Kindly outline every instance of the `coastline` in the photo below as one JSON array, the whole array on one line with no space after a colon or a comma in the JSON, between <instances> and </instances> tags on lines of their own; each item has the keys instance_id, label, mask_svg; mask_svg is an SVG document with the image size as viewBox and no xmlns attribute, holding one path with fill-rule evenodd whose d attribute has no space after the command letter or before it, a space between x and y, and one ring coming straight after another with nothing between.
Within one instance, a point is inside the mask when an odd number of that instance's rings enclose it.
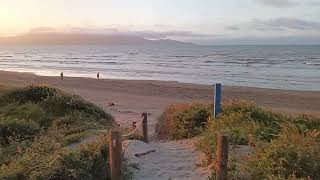
<instances>
[{"instance_id":1,"label":"coastline","mask_svg":"<svg viewBox=\"0 0 320 180\"><path fill-rule=\"evenodd\" d=\"M210 102L213 96L213 86L182 83L171 81L135 80L100 79L77 77L64 77L64 81L57 76L40 76L30 73L25 73L4 71L0 71L0 86L22 87L32 84L45 84L57 87L73 94L79 95L92 102L102 107L113 115L120 124L130 126L132 121L139 119L142 112L146 112L150 113L150 122L149 126L154 126L157 118L169 104L183 102ZM258 106L266 108L282 114L295 116L303 113L318 116L320 117L320 91L307 91L289 90L271 89L251 87L229 86L224 85L222 92L223 101L234 99L243 99L255 101ZM108 106L108 102L113 102L116 106Z\"/></svg>"}]
</instances>

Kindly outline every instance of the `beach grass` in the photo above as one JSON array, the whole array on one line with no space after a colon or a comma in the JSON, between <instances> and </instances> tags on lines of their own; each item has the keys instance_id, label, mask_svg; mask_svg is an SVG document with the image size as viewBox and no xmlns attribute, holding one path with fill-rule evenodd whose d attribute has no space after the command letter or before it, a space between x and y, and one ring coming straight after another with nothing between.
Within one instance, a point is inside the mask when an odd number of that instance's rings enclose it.
<instances>
[{"instance_id":1,"label":"beach grass","mask_svg":"<svg viewBox=\"0 0 320 180\"><path fill-rule=\"evenodd\" d=\"M196 145L198 150L202 151L206 156L202 165L208 165L215 162L216 144L216 133L225 133L229 134L231 147L246 146L253 151L245 152L246 157L239 158L239 154L234 154L229 157L229 178L234 179L256 177L263 179L272 177L273 179L302 178L307 178L318 179L319 175L320 165L319 161L320 155L320 119L306 115L302 115L295 117L281 115L261 108L251 101L239 100L228 101L222 104L222 111L217 118L213 118L209 111L212 105L208 104L178 104L169 106L159 119L156 131L159 138L176 139L187 138L195 136L200 136ZM213 167L211 179L215 179L215 170L213 165ZM196 123L191 121L197 121Z\"/></svg>"},{"instance_id":2,"label":"beach grass","mask_svg":"<svg viewBox=\"0 0 320 180\"><path fill-rule=\"evenodd\" d=\"M1 95L9 91L14 89L14 87L9 86L5 85L1 85L0 83L0 95Z\"/></svg>"},{"instance_id":3,"label":"beach grass","mask_svg":"<svg viewBox=\"0 0 320 180\"><path fill-rule=\"evenodd\" d=\"M14 89L7 88L2 86L0 90L2 94L0 97L0 165L0 179L59 179L67 177L71 179L77 179L84 177L87 179L108 179L110 175L108 171L108 155L107 140L105 135L98 136L96 141L72 150L67 145L79 141L86 136L97 130L103 130L110 129L114 124L114 120L112 116L106 113L100 108L82 99L81 97L70 95L58 89L47 86L40 85L38 86L29 86L24 88Z\"/></svg>"},{"instance_id":4,"label":"beach grass","mask_svg":"<svg viewBox=\"0 0 320 180\"><path fill-rule=\"evenodd\" d=\"M156 135L161 139L172 139L174 140L186 138L190 138L200 134L204 128L206 124L208 118L210 114L210 109L208 105L204 105L195 103L183 104L175 104L168 106L162 114L158 119L156 126Z\"/></svg>"}]
</instances>

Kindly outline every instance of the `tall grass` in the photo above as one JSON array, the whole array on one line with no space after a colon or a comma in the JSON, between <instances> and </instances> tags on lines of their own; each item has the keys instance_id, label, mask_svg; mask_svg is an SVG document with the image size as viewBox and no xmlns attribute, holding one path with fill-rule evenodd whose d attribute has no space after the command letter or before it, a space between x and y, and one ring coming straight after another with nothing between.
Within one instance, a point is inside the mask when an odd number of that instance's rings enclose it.
<instances>
[{"instance_id":1,"label":"tall grass","mask_svg":"<svg viewBox=\"0 0 320 180\"><path fill-rule=\"evenodd\" d=\"M72 150L68 149L67 145L71 142L76 142L78 137L83 137L88 130L108 129L113 126L114 122L113 117L105 112L100 108L84 100L80 97L67 94L55 88L44 86L28 86L28 87L7 92L0 97L0 179L108 179L109 175L107 162L108 156L106 145L107 142L105 138L91 144L80 149Z\"/></svg>"},{"instance_id":2,"label":"tall grass","mask_svg":"<svg viewBox=\"0 0 320 180\"><path fill-rule=\"evenodd\" d=\"M25 88L12 91L7 93L0 97L0 143L4 145L9 143L10 139L29 139L40 132L40 130L45 130L51 127L63 128L66 134L69 134L78 131L108 127L112 126L113 120L112 116L106 113L101 109L77 96L71 96L57 89L45 86L30 86Z\"/></svg>"},{"instance_id":3,"label":"tall grass","mask_svg":"<svg viewBox=\"0 0 320 180\"><path fill-rule=\"evenodd\" d=\"M303 131L291 123L284 125L280 134L278 138L274 139L271 143L264 143L262 142L257 146L255 154L246 163L246 169L252 177L259 179L269 178L278 179L294 178L315 179L320 179L320 130L315 129Z\"/></svg>"},{"instance_id":4,"label":"tall grass","mask_svg":"<svg viewBox=\"0 0 320 180\"><path fill-rule=\"evenodd\" d=\"M66 148L61 148L59 142L56 138L57 134L52 136L43 136L38 138L33 142L32 146L22 150L21 154L17 155L14 160L7 164L1 166L0 177L2 179L93 179L110 179L108 160L108 153L107 140L105 136L101 136L99 140L72 151Z\"/></svg>"},{"instance_id":5,"label":"tall grass","mask_svg":"<svg viewBox=\"0 0 320 180\"><path fill-rule=\"evenodd\" d=\"M204 128L206 124L207 119L209 116L209 109L207 106L193 103L194 104L175 104L168 107L163 114L159 117L158 122L156 126L156 133L159 139L177 139L188 138L193 137L200 134Z\"/></svg>"},{"instance_id":6,"label":"tall grass","mask_svg":"<svg viewBox=\"0 0 320 180\"><path fill-rule=\"evenodd\" d=\"M198 150L204 152L207 158L204 164L210 164L214 162L216 150L216 134L220 132L228 133L230 137L230 143L234 148L238 145L250 146L253 152L245 152L251 154L244 160L240 160L235 156L230 156L229 162L230 172L230 179L285 179L304 178L319 179L320 165L320 119L311 116L303 115L296 117L285 116L268 111L258 107L251 101L236 100L223 103L221 112L217 118L213 118L210 113L210 105L192 104L184 104L172 105L168 107L159 119L156 131L160 138L173 139L189 138L197 135L201 136L197 144ZM212 179L214 179L214 170L212 172Z\"/></svg>"},{"instance_id":7,"label":"tall grass","mask_svg":"<svg viewBox=\"0 0 320 180\"><path fill-rule=\"evenodd\" d=\"M230 136L230 144L235 145L247 145L253 147L255 150L252 156L249 156L250 161L244 162L241 167L247 169L243 173L240 166L233 166L235 172L229 174L247 174L247 177L253 177L259 179L275 179L280 178L284 179L293 177L302 178L312 177L313 179L317 179L320 168L319 163L319 152L320 148L319 139L319 130L320 120L313 117L304 115L294 118L285 116L261 109L252 102L246 101L232 101L223 104L221 114L215 119L210 117L205 131L198 144L198 149L202 150L207 156L209 164L215 159L216 141L215 134L219 132L227 132ZM230 167L232 162L230 158Z\"/></svg>"}]
</instances>

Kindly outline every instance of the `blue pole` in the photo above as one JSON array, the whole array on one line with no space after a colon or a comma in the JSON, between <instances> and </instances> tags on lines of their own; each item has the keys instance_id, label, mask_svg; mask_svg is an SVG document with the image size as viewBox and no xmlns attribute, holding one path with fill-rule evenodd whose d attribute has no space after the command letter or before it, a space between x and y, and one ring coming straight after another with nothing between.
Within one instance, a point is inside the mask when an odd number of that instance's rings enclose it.
<instances>
[{"instance_id":1,"label":"blue pole","mask_svg":"<svg viewBox=\"0 0 320 180\"><path fill-rule=\"evenodd\" d=\"M221 110L221 90L222 88L221 83L218 83L213 86L215 87L214 94L214 117L216 118L220 112Z\"/></svg>"}]
</instances>

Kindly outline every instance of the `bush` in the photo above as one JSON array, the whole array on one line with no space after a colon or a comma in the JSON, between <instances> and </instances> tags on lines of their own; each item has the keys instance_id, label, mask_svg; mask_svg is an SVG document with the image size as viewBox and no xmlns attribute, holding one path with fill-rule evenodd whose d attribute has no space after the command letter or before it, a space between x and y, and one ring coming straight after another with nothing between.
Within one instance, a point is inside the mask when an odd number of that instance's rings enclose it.
<instances>
[{"instance_id":1,"label":"bush","mask_svg":"<svg viewBox=\"0 0 320 180\"><path fill-rule=\"evenodd\" d=\"M271 112L265 111L260 108L256 107L254 103L247 101L231 101L231 102L223 104L221 112L217 118L209 117L207 126L203 134L204 135L199 141L197 147L206 154L207 160L209 163L213 160L216 148L215 134L219 132L224 132L230 134L230 143L234 145L254 145L255 141L258 140L269 142L278 135L281 129L279 124L285 120L285 118L277 114Z\"/></svg>"},{"instance_id":2,"label":"bush","mask_svg":"<svg viewBox=\"0 0 320 180\"><path fill-rule=\"evenodd\" d=\"M207 106L199 104L176 104L168 107L158 120L156 127L156 132L157 136L161 139L167 139L165 138L173 139L177 139L188 138L193 137L201 133L201 132L205 126L210 113L209 114L209 109Z\"/></svg>"},{"instance_id":3,"label":"bush","mask_svg":"<svg viewBox=\"0 0 320 180\"><path fill-rule=\"evenodd\" d=\"M68 149L68 144L77 141L86 135L91 130L108 129L112 127L114 123L113 117L105 112L100 108L82 99L81 97L69 95L57 89L44 86L30 86L22 89L17 89L3 94L0 99L0 179L109 179L108 164L108 156L105 138L82 148L73 150Z\"/></svg>"},{"instance_id":4,"label":"bush","mask_svg":"<svg viewBox=\"0 0 320 180\"><path fill-rule=\"evenodd\" d=\"M311 130L303 131L292 124L287 124L281 129L283 129L278 138L273 140L271 143L261 143L256 149L255 153L246 164L247 169L250 175L258 179L271 178L301 178L310 179L307 177L311 177L311 179L320 179L320 130Z\"/></svg>"},{"instance_id":5,"label":"bush","mask_svg":"<svg viewBox=\"0 0 320 180\"><path fill-rule=\"evenodd\" d=\"M215 150L215 140L214 135L219 132L227 132L230 136L230 143L234 145L254 145L256 141L260 141L271 142L272 139L276 138L281 131L281 124L287 122L293 123L298 127L305 129L310 129L320 127L320 120L310 116L302 116L295 118L291 118L287 117L268 111L266 111L256 106L253 102L240 100L232 101L223 104L222 111L217 118L209 117L207 126L202 138L199 143L199 149L203 150L207 155L209 159Z\"/></svg>"},{"instance_id":6,"label":"bush","mask_svg":"<svg viewBox=\"0 0 320 180\"><path fill-rule=\"evenodd\" d=\"M14 119L23 119L36 122L39 124L44 123L42 122L46 120L46 116L44 110L37 104L28 103L22 104L18 104L12 103L14 104L9 104L5 106L0 109L0 117L10 117Z\"/></svg>"},{"instance_id":7,"label":"bush","mask_svg":"<svg viewBox=\"0 0 320 180\"><path fill-rule=\"evenodd\" d=\"M257 179L266 179L306 178L309 176L315 179L319 178L318 172L320 171L320 120L314 117L304 115L297 117L287 117L267 111L257 107L254 103L246 101L234 101L223 104L222 111L216 119L209 117L207 125L202 137L196 147L207 155L206 165L212 163L215 157L216 145L216 133L221 132L227 132L230 136L230 144L235 145L250 145L256 152L247 163L247 158L240 157L241 159L234 158L235 162L229 160L229 166L232 167L232 175L236 175L238 178L251 176ZM244 167L247 172L242 172Z\"/></svg>"},{"instance_id":8,"label":"bush","mask_svg":"<svg viewBox=\"0 0 320 180\"><path fill-rule=\"evenodd\" d=\"M12 141L18 139L30 139L40 131L40 128L38 124L32 121L27 121L16 119L1 119L0 122L0 144L3 145L9 144L11 140Z\"/></svg>"},{"instance_id":9,"label":"bush","mask_svg":"<svg viewBox=\"0 0 320 180\"><path fill-rule=\"evenodd\" d=\"M80 142L81 139L87 136L88 136L89 133L87 132L81 132L76 134L72 134L70 135L65 137L63 141L63 145L65 146L69 145L73 143L77 143Z\"/></svg>"},{"instance_id":10,"label":"bush","mask_svg":"<svg viewBox=\"0 0 320 180\"><path fill-rule=\"evenodd\" d=\"M24 88L20 89L17 89L13 91L11 91L7 93L0 98L1 100L0 102L5 103L16 102L21 104L29 102L33 103L37 103L41 102L45 99L49 97L51 97L58 94L63 94L62 91L58 90L58 89L47 86L37 86L31 85L33 86L28 86Z\"/></svg>"},{"instance_id":11,"label":"bush","mask_svg":"<svg viewBox=\"0 0 320 180\"><path fill-rule=\"evenodd\" d=\"M22 155L7 165L2 165L0 173L0 179L110 179L108 160L108 151L107 140L105 136L101 136L97 141L81 147L81 148L75 151L71 151L67 149L63 149L59 148L59 143L53 138L41 137Z\"/></svg>"},{"instance_id":12,"label":"bush","mask_svg":"<svg viewBox=\"0 0 320 180\"><path fill-rule=\"evenodd\" d=\"M53 126L64 130L66 135L69 135L73 133L77 133L89 129L96 129L113 126L114 121L112 116L106 113L100 108L84 100L78 96L72 96L52 87L42 86L29 86L22 89L17 89L7 93L0 97L1 101L0 106L0 142L2 145L9 143L8 139L24 139L29 138L37 134L41 129L45 130Z\"/></svg>"},{"instance_id":13,"label":"bush","mask_svg":"<svg viewBox=\"0 0 320 180\"><path fill-rule=\"evenodd\" d=\"M89 114L98 118L112 119L111 115L108 114L100 108L96 106L91 103L85 101L79 96L73 96L59 95L56 95L49 97L41 102L41 106L45 109L46 109L46 112L51 114L52 115L56 116L60 116L64 114L68 114L69 112L77 110L85 114Z\"/></svg>"}]
</instances>

